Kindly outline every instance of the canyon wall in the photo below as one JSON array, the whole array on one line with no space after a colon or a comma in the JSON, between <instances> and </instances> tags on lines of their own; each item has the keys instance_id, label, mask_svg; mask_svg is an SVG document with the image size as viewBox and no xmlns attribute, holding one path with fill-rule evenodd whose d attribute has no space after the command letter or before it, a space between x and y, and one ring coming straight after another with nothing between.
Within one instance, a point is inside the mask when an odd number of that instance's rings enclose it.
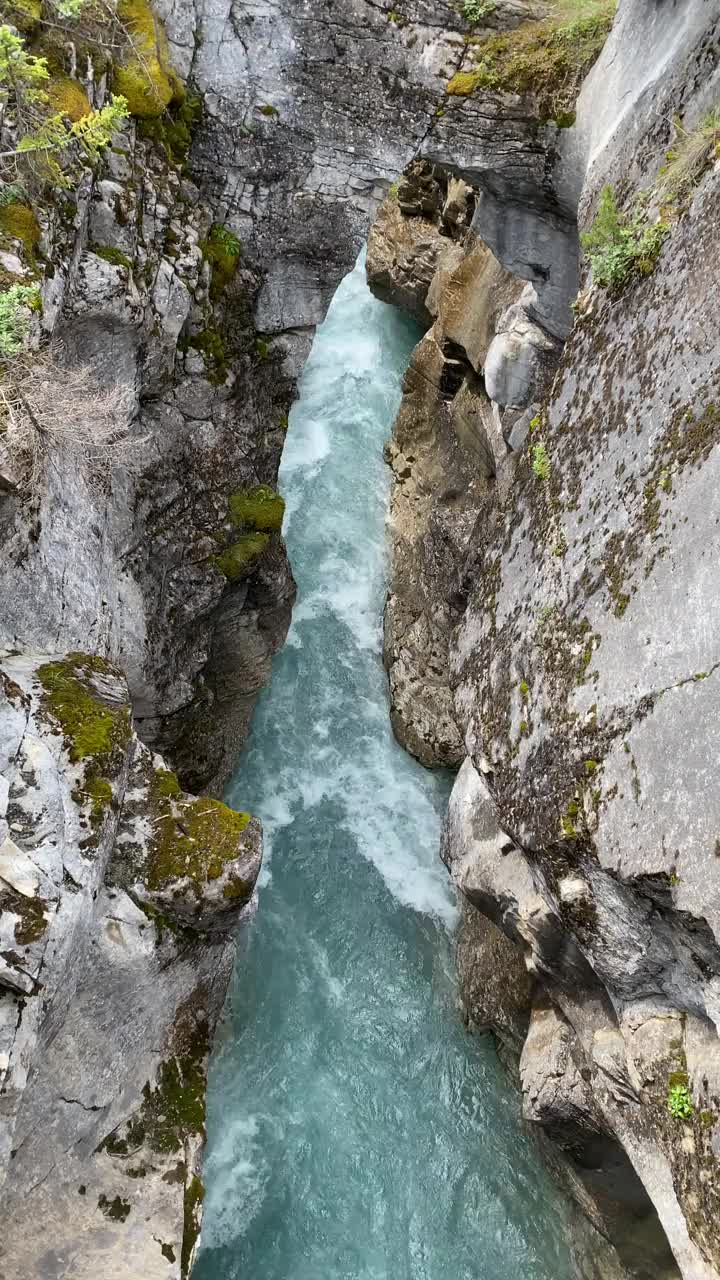
<instances>
[{"instance_id":1,"label":"canyon wall","mask_svg":"<svg viewBox=\"0 0 720 1280\"><path fill-rule=\"evenodd\" d=\"M472 59L421 151L427 162L411 167L371 233L368 274L379 295L407 306L409 276L432 324L412 358L389 458L396 480L391 511L392 571L384 637L398 738L426 764L458 764L441 856L466 900L458 960L470 1020L496 1034L521 1083L524 1113L565 1152L589 1213L631 1276L714 1277L720 1269L716 1235L720 1110L717 792L712 775L717 754L717 529L713 498L718 460L717 221L717 130L706 114L718 102L719 6L625 0L569 120L549 121L539 94L483 90L488 63ZM578 231L589 230L607 183L625 217L662 230L653 253L613 287L599 283L578 253ZM669 191L663 179L670 158L709 127L703 161L686 187ZM442 215L450 176L467 184L475 216L459 240ZM435 201L418 211L417 190L435 183ZM427 243L434 243L438 266L427 273Z\"/></svg>"}]
</instances>

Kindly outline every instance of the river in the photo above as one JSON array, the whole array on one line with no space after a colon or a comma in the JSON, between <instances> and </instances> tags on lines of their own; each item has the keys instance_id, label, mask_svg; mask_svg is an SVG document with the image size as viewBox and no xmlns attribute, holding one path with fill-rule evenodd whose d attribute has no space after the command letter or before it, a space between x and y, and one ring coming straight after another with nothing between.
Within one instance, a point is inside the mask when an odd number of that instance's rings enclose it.
<instances>
[{"instance_id":1,"label":"river","mask_svg":"<svg viewBox=\"0 0 720 1280\"><path fill-rule=\"evenodd\" d=\"M401 377L418 334L411 322L369 295L361 262L340 287L316 336L290 420L279 483L287 503L285 530L299 591L291 632L256 711L250 743L228 792L228 801L261 817L267 845L257 912L243 934L232 992L212 1062L209 1086L205 1218L194 1280L564 1280L570 1273L558 1197L519 1121L519 1099L505 1079L489 1039L468 1037L458 1013L452 949L457 907L437 849L449 782L414 763L391 737L381 654L381 616L386 583L385 521L390 481L381 453L399 403Z\"/></svg>"}]
</instances>

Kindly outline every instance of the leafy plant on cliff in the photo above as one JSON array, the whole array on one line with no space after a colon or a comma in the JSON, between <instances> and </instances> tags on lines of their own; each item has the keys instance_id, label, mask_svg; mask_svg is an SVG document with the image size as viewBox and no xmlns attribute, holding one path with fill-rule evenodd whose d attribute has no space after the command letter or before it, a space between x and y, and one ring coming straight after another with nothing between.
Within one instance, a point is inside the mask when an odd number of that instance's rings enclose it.
<instances>
[{"instance_id":1,"label":"leafy plant on cliff","mask_svg":"<svg viewBox=\"0 0 720 1280\"><path fill-rule=\"evenodd\" d=\"M545 481L549 480L551 468L550 461L545 445L540 443L532 447L531 456L531 463L533 472L538 479Z\"/></svg>"},{"instance_id":2,"label":"leafy plant on cliff","mask_svg":"<svg viewBox=\"0 0 720 1280\"><path fill-rule=\"evenodd\" d=\"M30 313L39 298L37 287L19 284L15 284L0 294L0 358L5 360L17 354L20 350L29 325Z\"/></svg>"},{"instance_id":3,"label":"leafy plant on cliff","mask_svg":"<svg viewBox=\"0 0 720 1280\"><path fill-rule=\"evenodd\" d=\"M596 215L590 230L581 236L581 244L590 262L595 283L618 291L633 277L647 275L652 272L669 229L664 222L649 223L647 215L639 205L630 214L619 211L612 186L606 185L602 191Z\"/></svg>"},{"instance_id":4,"label":"leafy plant on cliff","mask_svg":"<svg viewBox=\"0 0 720 1280\"><path fill-rule=\"evenodd\" d=\"M104 107L73 120L51 109L51 97L48 91L50 76L47 59L27 52L24 39L5 24L0 27L0 108L15 124L17 136L15 146L0 153L0 168L16 170L21 165L31 177L62 187L70 185L80 162L94 162L128 114L127 102L121 97L112 98Z\"/></svg>"},{"instance_id":5,"label":"leafy plant on cliff","mask_svg":"<svg viewBox=\"0 0 720 1280\"><path fill-rule=\"evenodd\" d=\"M497 9L497 0L464 0L463 7L463 14L467 21L473 25L477 24L492 13Z\"/></svg>"},{"instance_id":6,"label":"leafy plant on cliff","mask_svg":"<svg viewBox=\"0 0 720 1280\"><path fill-rule=\"evenodd\" d=\"M668 1091L667 1105L670 1115L677 1119L685 1120L691 1118L694 1113L694 1105L687 1084L680 1082L670 1084Z\"/></svg>"}]
</instances>

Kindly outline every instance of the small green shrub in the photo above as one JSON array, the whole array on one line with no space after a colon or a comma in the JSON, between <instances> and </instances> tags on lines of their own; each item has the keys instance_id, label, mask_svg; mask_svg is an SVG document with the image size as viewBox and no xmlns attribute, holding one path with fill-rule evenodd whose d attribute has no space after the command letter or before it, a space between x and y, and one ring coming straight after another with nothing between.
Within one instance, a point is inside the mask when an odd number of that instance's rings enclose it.
<instances>
[{"instance_id":1,"label":"small green shrub","mask_svg":"<svg viewBox=\"0 0 720 1280\"><path fill-rule=\"evenodd\" d=\"M692 1117L695 1108L687 1085L683 1083L671 1083L668 1090L667 1105L670 1115L677 1119L686 1120Z\"/></svg>"},{"instance_id":2,"label":"small green shrub","mask_svg":"<svg viewBox=\"0 0 720 1280\"><path fill-rule=\"evenodd\" d=\"M36 309L40 298L38 287L16 284L0 294L0 357L4 359L10 358L20 352L29 324L27 311Z\"/></svg>"},{"instance_id":3,"label":"small green shrub","mask_svg":"<svg viewBox=\"0 0 720 1280\"><path fill-rule=\"evenodd\" d=\"M463 7L463 15L470 24L475 25L494 12L497 8L497 0L464 0Z\"/></svg>"},{"instance_id":4,"label":"small green shrub","mask_svg":"<svg viewBox=\"0 0 720 1280\"><path fill-rule=\"evenodd\" d=\"M132 263L128 256L118 249L112 246L99 245L94 243L88 246L90 251L112 265L122 267L129 271L132 269Z\"/></svg>"},{"instance_id":5,"label":"small green shrub","mask_svg":"<svg viewBox=\"0 0 720 1280\"><path fill-rule=\"evenodd\" d=\"M551 467L550 462L545 445L541 443L532 447L531 456L532 460L531 463L533 472L538 479L545 481L549 479Z\"/></svg>"},{"instance_id":6,"label":"small green shrub","mask_svg":"<svg viewBox=\"0 0 720 1280\"><path fill-rule=\"evenodd\" d=\"M618 209L612 186L606 185L603 189L595 218L589 231L581 235L581 244L591 264L594 283L618 291L633 277L647 275L652 272L669 228L664 222L650 223L639 205L631 214L626 215Z\"/></svg>"}]
</instances>

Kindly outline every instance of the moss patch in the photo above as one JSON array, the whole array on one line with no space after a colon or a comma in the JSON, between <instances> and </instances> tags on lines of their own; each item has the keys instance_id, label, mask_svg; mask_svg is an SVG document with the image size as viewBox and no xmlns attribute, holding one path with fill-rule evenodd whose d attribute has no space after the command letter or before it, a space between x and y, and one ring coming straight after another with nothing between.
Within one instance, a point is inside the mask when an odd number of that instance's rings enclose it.
<instances>
[{"instance_id":1,"label":"moss patch","mask_svg":"<svg viewBox=\"0 0 720 1280\"><path fill-rule=\"evenodd\" d=\"M29 205L17 201L0 207L0 232L10 240L21 241L23 258L30 267L35 268L35 256L41 237L41 230L34 212Z\"/></svg>"},{"instance_id":2,"label":"moss patch","mask_svg":"<svg viewBox=\"0 0 720 1280\"><path fill-rule=\"evenodd\" d=\"M202 354L208 369L208 378L214 385L222 385L228 376L229 368L224 339L217 329L210 327L179 342L179 348L182 352L192 348Z\"/></svg>"},{"instance_id":3,"label":"moss patch","mask_svg":"<svg viewBox=\"0 0 720 1280\"><path fill-rule=\"evenodd\" d=\"M92 244L88 247L91 252L114 266L122 267L128 271L132 270L132 263L128 256L115 247L96 244Z\"/></svg>"},{"instance_id":4,"label":"moss patch","mask_svg":"<svg viewBox=\"0 0 720 1280\"><path fill-rule=\"evenodd\" d=\"M120 0L117 10L118 17L131 36L132 44L128 50L124 64L116 66L113 76L113 91L127 99L131 114L140 117L159 117L174 100L179 101L183 96L182 84L170 63L167 39L161 24L155 17L147 0Z\"/></svg>"},{"instance_id":5,"label":"moss patch","mask_svg":"<svg viewBox=\"0 0 720 1280\"><path fill-rule=\"evenodd\" d=\"M250 526L256 530L267 531L279 531L282 526L285 508L284 499L274 490L268 486L263 485L247 490L241 490L231 494L228 502L229 516L235 526Z\"/></svg>"},{"instance_id":6,"label":"moss patch","mask_svg":"<svg viewBox=\"0 0 720 1280\"><path fill-rule=\"evenodd\" d=\"M238 840L250 821L250 815L232 810L221 802L207 797L183 801L175 775L161 771L161 776L152 793L160 816L154 820L154 835L150 850L146 884L152 892L165 888L176 880L189 878L197 895L201 897L203 886L221 876L226 865L238 856Z\"/></svg>"},{"instance_id":7,"label":"moss patch","mask_svg":"<svg viewBox=\"0 0 720 1280\"><path fill-rule=\"evenodd\" d=\"M233 278L239 265L241 246L239 239L224 225L216 223L211 228L207 238L201 243L201 247L212 268L210 295L212 301L218 301L222 294Z\"/></svg>"},{"instance_id":8,"label":"moss patch","mask_svg":"<svg viewBox=\"0 0 720 1280\"><path fill-rule=\"evenodd\" d=\"M42 665L36 674L44 690L43 707L61 727L71 761L75 763L90 758L112 756L116 751L125 749L130 737L130 721L127 707L112 706L104 702L92 682L92 675L107 670L109 665L102 659L74 652L62 660Z\"/></svg>"},{"instance_id":9,"label":"moss patch","mask_svg":"<svg viewBox=\"0 0 720 1280\"><path fill-rule=\"evenodd\" d=\"M131 1204L117 1195L113 1200L110 1200L102 1193L98 1201L98 1207L109 1220L124 1223L131 1211Z\"/></svg>"},{"instance_id":10,"label":"moss patch","mask_svg":"<svg viewBox=\"0 0 720 1280\"><path fill-rule=\"evenodd\" d=\"M262 532L256 532L244 536L221 553L213 558L214 566L230 581L236 581L244 577L250 568L267 547L269 540L269 534Z\"/></svg>"},{"instance_id":11,"label":"moss patch","mask_svg":"<svg viewBox=\"0 0 720 1280\"><path fill-rule=\"evenodd\" d=\"M139 133L144 138L153 141L164 149L168 161L181 166L185 166L192 141L193 133L202 113L202 103L200 98L194 95L187 95L182 101L160 116L145 116L139 122Z\"/></svg>"},{"instance_id":12,"label":"moss patch","mask_svg":"<svg viewBox=\"0 0 720 1280\"><path fill-rule=\"evenodd\" d=\"M181 1258L181 1279L185 1280L189 1276L194 1250L199 1233L202 1209L205 1194L204 1187L200 1178L195 1174L187 1184L184 1197L184 1212L183 1235Z\"/></svg>"},{"instance_id":13,"label":"moss patch","mask_svg":"<svg viewBox=\"0 0 720 1280\"><path fill-rule=\"evenodd\" d=\"M81 84L68 75L59 72L52 75L47 86L47 91L50 105L53 111L67 117L76 122L90 114L91 108L86 92Z\"/></svg>"}]
</instances>

